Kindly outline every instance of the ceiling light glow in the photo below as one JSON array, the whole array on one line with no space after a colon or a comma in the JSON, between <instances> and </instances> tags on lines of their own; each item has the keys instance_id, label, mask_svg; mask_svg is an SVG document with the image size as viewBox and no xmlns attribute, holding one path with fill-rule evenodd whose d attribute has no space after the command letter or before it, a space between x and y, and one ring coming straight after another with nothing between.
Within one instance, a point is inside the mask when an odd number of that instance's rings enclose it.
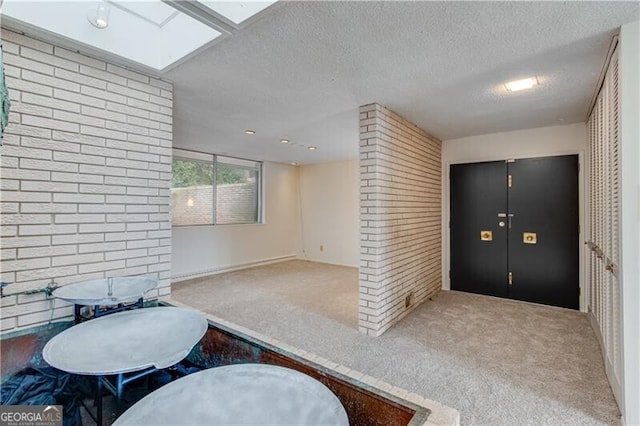
<instances>
[{"instance_id":1,"label":"ceiling light glow","mask_svg":"<svg viewBox=\"0 0 640 426\"><path fill-rule=\"evenodd\" d=\"M317 150L317 147L315 146L310 146L309 145L308 150L314 151Z\"/></svg>"},{"instance_id":2,"label":"ceiling light glow","mask_svg":"<svg viewBox=\"0 0 640 426\"><path fill-rule=\"evenodd\" d=\"M295 162L291 162L290 165L295 166L297 166L299 164Z\"/></svg>"},{"instance_id":3,"label":"ceiling light glow","mask_svg":"<svg viewBox=\"0 0 640 426\"><path fill-rule=\"evenodd\" d=\"M279 141L283 144L288 144L291 142L287 139L282 139Z\"/></svg>"},{"instance_id":4,"label":"ceiling light glow","mask_svg":"<svg viewBox=\"0 0 640 426\"><path fill-rule=\"evenodd\" d=\"M244 131L245 134L250 135L254 135L256 132L254 130L248 129Z\"/></svg>"},{"instance_id":5,"label":"ceiling light glow","mask_svg":"<svg viewBox=\"0 0 640 426\"><path fill-rule=\"evenodd\" d=\"M533 87L538 84L537 78L533 77L512 81L505 83L505 87L506 87L508 91L512 91L512 92L529 89Z\"/></svg>"}]
</instances>

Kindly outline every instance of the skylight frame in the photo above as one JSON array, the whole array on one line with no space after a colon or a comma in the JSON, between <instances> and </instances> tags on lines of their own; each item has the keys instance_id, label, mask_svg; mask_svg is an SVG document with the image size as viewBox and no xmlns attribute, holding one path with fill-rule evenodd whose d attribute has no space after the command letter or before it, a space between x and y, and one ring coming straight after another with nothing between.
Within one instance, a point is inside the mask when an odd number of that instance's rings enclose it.
<instances>
[{"instance_id":1,"label":"skylight frame","mask_svg":"<svg viewBox=\"0 0 640 426\"><path fill-rule=\"evenodd\" d=\"M99 58L115 64L158 75L165 73L240 29L239 26L229 24L229 20L214 13L197 1L157 0L177 10L162 21L150 19L140 14L138 9L126 7L127 0L103 0L112 6L109 27L102 29L91 27L86 16L92 3L97 5L102 0L94 1L81 0L71 1L45 0L4 0L2 18L3 27L55 43L63 47ZM243 25L253 21L263 14L274 3L270 4L256 14L244 20ZM128 28L134 33L124 37L117 34L117 29ZM147 43L136 47L130 40L142 41ZM145 34L141 31L147 27L158 29ZM188 31L175 30L180 24ZM184 40L194 42L190 45L184 44ZM186 25L177 21L189 21ZM121 23L120 27L117 26L119 18Z\"/></svg>"}]
</instances>

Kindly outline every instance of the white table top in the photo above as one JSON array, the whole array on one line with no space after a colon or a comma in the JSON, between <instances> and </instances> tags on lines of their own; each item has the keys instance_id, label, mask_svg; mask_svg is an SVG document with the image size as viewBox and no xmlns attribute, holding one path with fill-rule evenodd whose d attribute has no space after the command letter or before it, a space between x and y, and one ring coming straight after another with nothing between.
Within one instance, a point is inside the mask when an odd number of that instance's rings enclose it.
<instances>
[{"instance_id":1,"label":"white table top","mask_svg":"<svg viewBox=\"0 0 640 426\"><path fill-rule=\"evenodd\" d=\"M65 285L53 291L53 296L78 305L94 306L97 305L116 305L120 303L131 302L136 301L148 291L158 286L158 282L155 278L141 277L114 277L110 278L97 279ZM112 280L112 294L109 296L109 280Z\"/></svg>"},{"instance_id":2,"label":"white table top","mask_svg":"<svg viewBox=\"0 0 640 426\"><path fill-rule=\"evenodd\" d=\"M143 398L119 417L112 426L137 425L226 425L230 424L309 425L349 425L347 415L340 401L328 388L318 381L306 375L291 369L263 364L241 364L208 369L182 378L166 385Z\"/></svg>"},{"instance_id":3,"label":"white table top","mask_svg":"<svg viewBox=\"0 0 640 426\"><path fill-rule=\"evenodd\" d=\"M81 323L70 328L53 337L43 348L43 359L52 366L70 373L90 375L108 375L142 370L149 367L166 368L173 365L183 359L204 335L208 326L206 319L200 314L194 311L172 307L158 307L133 310L109 315Z\"/></svg>"}]
</instances>

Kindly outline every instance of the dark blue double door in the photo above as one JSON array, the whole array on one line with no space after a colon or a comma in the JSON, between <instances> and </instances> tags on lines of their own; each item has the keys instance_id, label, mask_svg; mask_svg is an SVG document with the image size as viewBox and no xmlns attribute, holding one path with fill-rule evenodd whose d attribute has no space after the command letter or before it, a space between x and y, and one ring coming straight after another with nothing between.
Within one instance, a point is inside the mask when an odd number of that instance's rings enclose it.
<instances>
[{"instance_id":1,"label":"dark blue double door","mask_svg":"<svg viewBox=\"0 0 640 426\"><path fill-rule=\"evenodd\" d=\"M450 169L450 231L451 289L575 309L579 309L579 240L578 155L452 165Z\"/></svg>"}]
</instances>

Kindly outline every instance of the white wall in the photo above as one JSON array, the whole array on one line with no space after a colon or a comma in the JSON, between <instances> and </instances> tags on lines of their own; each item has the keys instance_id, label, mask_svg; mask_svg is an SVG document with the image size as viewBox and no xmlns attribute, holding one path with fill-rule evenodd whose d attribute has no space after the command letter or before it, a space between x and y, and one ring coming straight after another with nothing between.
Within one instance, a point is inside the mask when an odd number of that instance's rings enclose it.
<instances>
[{"instance_id":1,"label":"white wall","mask_svg":"<svg viewBox=\"0 0 640 426\"><path fill-rule=\"evenodd\" d=\"M302 257L313 261L358 267L359 261L359 164L357 160L337 162L300 166L300 178L303 250Z\"/></svg>"},{"instance_id":2,"label":"white wall","mask_svg":"<svg viewBox=\"0 0 640 426\"><path fill-rule=\"evenodd\" d=\"M621 265L620 272L622 292L623 347L624 369L624 402L621 407L625 424L640 424L640 291L639 287L640 273L640 173L638 169L640 162L640 86L639 82L640 68L640 21L622 26L620 44L621 142L621 236Z\"/></svg>"},{"instance_id":3,"label":"white wall","mask_svg":"<svg viewBox=\"0 0 640 426\"><path fill-rule=\"evenodd\" d=\"M557 126L483 135L444 141L442 150L443 212L442 232L443 248L443 289L450 289L449 271L450 267L449 250L449 232L448 223L450 218L449 199L449 167L452 164L560 155L575 154L580 154L581 171L579 178L580 194L579 198L580 210L580 221L582 230L581 241L586 233L584 211L585 206L584 189L584 153L586 149L586 128L584 123ZM580 243L580 283L584 282L583 266L584 262L584 246ZM581 294L581 309L586 308L586 291Z\"/></svg>"},{"instance_id":4,"label":"white wall","mask_svg":"<svg viewBox=\"0 0 640 426\"><path fill-rule=\"evenodd\" d=\"M172 265L172 277L174 282L180 280L258 264L271 261L296 257L299 251L300 231L298 190L298 167L277 163L264 163L264 224L174 227L172 231L173 260Z\"/></svg>"},{"instance_id":5,"label":"white wall","mask_svg":"<svg viewBox=\"0 0 640 426\"><path fill-rule=\"evenodd\" d=\"M586 130L584 122L576 124L530 129L517 131L497 133L443 141L443 164L449 164L500 160L503 159L539 157L554 155L563 155L586 151Z\"/></svg>"}]
</instances>

